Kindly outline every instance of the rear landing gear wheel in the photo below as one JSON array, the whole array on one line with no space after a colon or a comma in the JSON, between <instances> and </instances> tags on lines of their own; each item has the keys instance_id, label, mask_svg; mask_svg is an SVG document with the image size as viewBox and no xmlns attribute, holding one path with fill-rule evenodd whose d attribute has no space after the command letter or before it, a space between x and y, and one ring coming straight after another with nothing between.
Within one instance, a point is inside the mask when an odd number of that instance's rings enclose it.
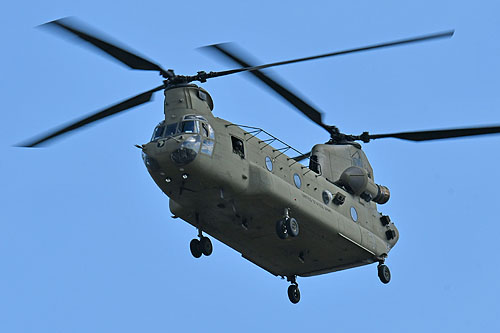
<instances>
[{"instance_id":1,"label":"rear landing gear wheel","mask_svg":"<svg viewBox=\"0 0 500 333\"><path fill-rule=\"evenodd\" d=\"M200 247L201 251L205 256L209 256L211 255L213 251L213 247L211 241L208 237L201 237L200 243Z\"/></svg>"},{"instance_id":2,"label":"rear landing gear wheel","mask_svg":"<svg viewBox=\"0 0 500 333\"><path fill-rule=\"evenodd\" d=\"M378 267L378 276L381 282L385 284L389 283L391 279L391 274L389 269L388 266L387 266L383 264L379 264Z\"/></svg>"},{"instance_id":3,"label":"rear landing gear wheel","mask_svg":"<svg viewBox=\"0 0 500 333\"><path fill-rule=\"evenodd\" d=\"M297 284L293 284L288 287L288 295L289 299L293 304L297 304L300 300L300 291Z\"/></svg>"},{"instance_id":4,"label":"rear landing gear wheel","mask_svg":"<svg viewBox=\"0 0 500 333\"><path fill-rule=\"evenodd\" d=\"M297 276L293 275L294 276L287 276L287 280L292 284L288 287L288 295L289 299L293 304L297 304L300 300L300 291L298 287L298 284L296 280Z\"/></svg>"},{"instance_id":5,"label":"rear landing gear wheel","mask_svg":"<svg viewBox=\"0 0 500 333\"><path fill-rule=\"evenodd\" d=\"M190 243L190 250L192 255L196 258L200 258L202 255L202 249L200 240L196 239L192 239Z\"/></svg>"}]
</instances>

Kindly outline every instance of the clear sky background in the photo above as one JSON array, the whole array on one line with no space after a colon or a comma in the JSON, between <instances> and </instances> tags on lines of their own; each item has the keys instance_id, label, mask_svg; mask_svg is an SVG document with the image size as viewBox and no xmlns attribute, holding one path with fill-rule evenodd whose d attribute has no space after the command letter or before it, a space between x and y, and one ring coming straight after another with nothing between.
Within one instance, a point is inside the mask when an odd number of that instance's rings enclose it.
<instances>
[{"instance_id":1,"label":"clear sky background","mask_svg":"<svg viewBox=\"0 0 500 333\"><path fill-rule=\"evenodd\" d=\"M303 300L293 306L286 295L287 283L254 265L226 246L214 240L214 255L194 260L189 251L189 243L197 231L185 222L171 219L167 199L150 178L134 145L147 142L155 125L163 118L161 92L154 101L79 132L42 149L21 149L12 146L44 131L161 84L155 73L131 71L107 58L34 26L59 18L72 15L177 73L193 74L200 70L221 70L234 67L196 50L199 46L234 40L263 63L301 57L455 28L451 39L308 62L272 69L275 74L325 113L325 122L337 125L344 133L381 133L494 124L500 123L500 4L496 1L304 1L22 1L4 3L0 12L1 63L0 162L0 332L93 332L296 331L445 332L498 331L500 310L500 269L498 264L499 222L499 136L418 143L385 138L363 146L373 166L376 181L391 188L392 200L378 208L396 223L402 236L387 260L393 276L389 285L379 283L375 265L299 280ZM203 85L215 100L215 115L236 123L262 127L303 152L329 138L323 131L245 74L211 80Z\"/></svg>"}]
</instances>

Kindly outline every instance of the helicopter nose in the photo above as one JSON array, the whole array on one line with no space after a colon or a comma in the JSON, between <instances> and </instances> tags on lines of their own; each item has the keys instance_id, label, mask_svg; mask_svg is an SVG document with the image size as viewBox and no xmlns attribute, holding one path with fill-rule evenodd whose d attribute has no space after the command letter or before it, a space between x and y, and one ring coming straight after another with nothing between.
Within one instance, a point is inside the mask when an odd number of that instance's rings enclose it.
<instances>
[{"instance_id":1,"label":"helicopter nose","mask_svg":"<svg viewBox=\"0 0 500 333\"><path fill-rule=\"evenodd\" d=\"M143 161L148 170L155 172L159 171L161 168L157 160L149 155L143 151L142 154Z\"/></svg>"},{"instance_id":2,"label":"helicopter nose","mask_svg":"<svg viewBox=\"0 0 500 333\"><path fill-rule=\"evenodd\" d=\"M165 171L172 168L182 167L194 161L196 158L200 149L201 143L201 137L197 135L185 137L181 136L174 139L161 140L154 141L144 145L142 153L144 162L147 168L151 171Z\"/></svg>"}]
</instances>

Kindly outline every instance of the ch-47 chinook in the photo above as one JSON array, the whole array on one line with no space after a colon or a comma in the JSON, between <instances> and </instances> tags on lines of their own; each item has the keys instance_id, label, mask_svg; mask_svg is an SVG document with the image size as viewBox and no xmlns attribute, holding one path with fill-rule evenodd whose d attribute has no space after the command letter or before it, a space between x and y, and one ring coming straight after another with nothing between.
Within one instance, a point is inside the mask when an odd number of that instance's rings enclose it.
<instances>
[{"instance_id":1,"label":"ch-47 chinook","mask_svg":"<svg viewBox=\"0 0 500 333\"><path fill-rule=\"evenodd\" d=\"M211 240L203 234L208 234L237 251L245 258L276 276L286 277L289 282L288 295L292 303L300 302L300 294L296 278L323 274L378 262L378 276L383 283L389 283L391 274L384 262L399 238L398 230L389 217L378 212L377 205L386 203L390 196L389 188L375 183L373 170L358 141L366 143L373 139L386 138L420 141L499 133L499 126L378 134L345 135L334 126L324 124L320 112L261 71L266 68L298 62L453 36L453 31L444 32L309 57L256 66L252 65L226 43L207 47L239 64L239 68L217 72L200 72L192 76L176 75L173 70L165 70L155 63L88 33L72 19L61 19L46 24L89 43L132 69L158 71L164 79L161 85L114 105L23 145L27 147L34 147L56 137L112 115L150 101L155 92L164 91L164 119L156 126L151 141L139 147L146 167L156 184L170 199L170 209L173 215L193 225L198 231L198 238L192 240L189 248L195 258L212 254ZM213 115L214 104L208 92L192 83L241 72L249 72L330 134L329 142L315 145L309 153L303 154L262 129L234 124ZM309 157L309 168L299 162Z\"/></svg>"}]
</instances>

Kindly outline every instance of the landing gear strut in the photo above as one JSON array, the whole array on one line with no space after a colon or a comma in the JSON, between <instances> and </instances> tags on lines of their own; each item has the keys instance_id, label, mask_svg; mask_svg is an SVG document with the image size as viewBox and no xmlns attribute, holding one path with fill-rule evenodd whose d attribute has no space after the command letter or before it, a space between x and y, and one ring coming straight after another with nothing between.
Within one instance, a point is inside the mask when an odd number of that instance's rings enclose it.
<instances>
[{"instance_id":1,"label":"landing gear strut","mask_svg":"<svg viewBox=\"0 0 500 333\"><path fill-rule=\"evenodd\" d=\"M288 288L288 295L289 299L293 304L297 304L300 300L300 291L298 287L298 283L296 281L296 276L291 276L293 277L287 277L287 280L292 283L291 284Z\"/></svg>"},{"instance_id":2,"label":"landing gear strut","mask_svg":"<svg viewBox=\"0 0 500 333\"><path fill-rule=\"evenodd\" d=\"M200 258L202 255L209 256L211 255L213 251L213 247L211 241L208 237L204 237L201 230L200 229L198 235L199 239L195 239L191 240L190 245L190 250L194 258Z\"/></svg>"}]
</instances>

